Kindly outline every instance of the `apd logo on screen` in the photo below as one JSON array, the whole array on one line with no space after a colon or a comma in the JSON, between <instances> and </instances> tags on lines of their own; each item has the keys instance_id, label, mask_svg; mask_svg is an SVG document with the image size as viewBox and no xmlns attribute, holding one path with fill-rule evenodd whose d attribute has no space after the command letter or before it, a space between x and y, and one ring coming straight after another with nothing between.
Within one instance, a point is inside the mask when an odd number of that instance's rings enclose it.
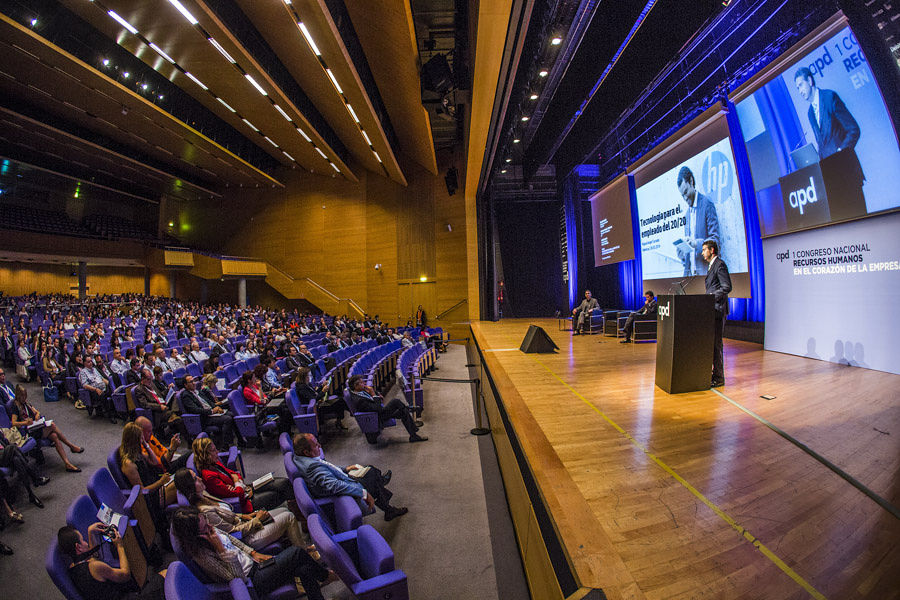
<instances>
[{"instance_id":1,"label":"apd logo on screen","mask_svg":"<svg viewBox=\"0 0 900 600\"><path fill-rule=\"evenodd\" d=\"M804 228L819 225L830 221L830 211L820 165L816 163L802 168L779 179L783 204L783 208L788 229Z\"/></svg>"}]
</instances>

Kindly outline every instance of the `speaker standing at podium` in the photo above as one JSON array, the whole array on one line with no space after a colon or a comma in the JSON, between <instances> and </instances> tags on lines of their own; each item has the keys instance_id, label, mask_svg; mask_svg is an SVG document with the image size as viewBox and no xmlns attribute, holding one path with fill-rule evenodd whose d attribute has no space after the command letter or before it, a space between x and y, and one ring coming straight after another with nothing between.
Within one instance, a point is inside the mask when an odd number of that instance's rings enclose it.
<instances>
[{"instance_id":1,"label":"speaker standing at podium","mask_svg":"<svg viewBox=\"0 0 900 600\"><path fill-rule=\"evenodd\" d=\"M719 387L724 385L724 356L723 337L725 320L728 312L728 295L732 288L729 272L727 266L719 256L718 243L714 240L705 240L701 251L703 259L709 264L705 280L706 293L715 295L715 323L713 365L711 387Z\"/></svg>"}]
</instances>

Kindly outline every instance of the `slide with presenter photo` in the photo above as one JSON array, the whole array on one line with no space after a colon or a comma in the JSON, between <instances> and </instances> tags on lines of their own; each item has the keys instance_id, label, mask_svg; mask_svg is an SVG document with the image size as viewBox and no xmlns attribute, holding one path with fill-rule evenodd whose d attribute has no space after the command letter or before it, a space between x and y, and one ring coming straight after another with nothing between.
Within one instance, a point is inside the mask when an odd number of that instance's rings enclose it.
<instances>
[{"instance_id":1,"label":"slide with presenter photo","mask_svg":"<svg viewBox=\"0 0 900 600\"><path fill-rule=\"evenodd\" d=\"M737 103L737 113L746 146L753 179L763 237L845 221L897 208L900 204L900 196L897 192L896 174L900 171L900 151L894 129L875 78L852 31L846 26L776 72L749 96Z\"/></svg>"},{"instance_id":2,"label":"slide with presenter photo","mask_svg":"<svg viewBox=\"0 0 900 600\"><path fill-rule=\"evenodd\" d=\"M715 239L718 243L721 256L728 266L731 273L748 272L748 263L742 205L732 150L726 137L636 189L639 224L639 238L643 277L644 281L706 275L708 265L701 257L702 242L707 239Z\"/></svg>"}]
</instances>

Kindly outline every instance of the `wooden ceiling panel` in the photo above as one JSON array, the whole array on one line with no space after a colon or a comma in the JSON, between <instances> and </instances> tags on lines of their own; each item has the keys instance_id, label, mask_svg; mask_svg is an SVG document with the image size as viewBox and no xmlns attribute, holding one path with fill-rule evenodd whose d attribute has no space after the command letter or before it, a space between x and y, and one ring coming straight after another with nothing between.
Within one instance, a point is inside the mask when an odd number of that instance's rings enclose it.
<instances>
[{"instance_id":1,"label":"wooden ceiling panel","mask_svg":"<svg viewBox=\"0 0 900 600\"><path fill-rule=\"evenodd\" d=\"M368 169L378 173L383 171L334 86L304 38L289 8L281 1L235 0L260 32L288 70L356 159ZM377 152L384 162L384 168L391 179L406 186L406 179L375 113L374 108L324 3L316 0L293 0L292 4L313 38L325 62L332 71Z\"/></svg>"},{"instance_id":2,"label":"wooden ceiling panel","mask_svg":"<svg viewBox=\"0 0 900 600\"><path fill-rule=\"evenodd\" d=\"M419 74L418 51L409 0L368 0L364 2L347 2L346 6L369 63L370 68L405 154L436 175L437 165L429 116L421 101L421 83Z\"/></svg>"},{"instance_id":3,"label":"wooden ceiling panel","mask_svg":"<svg viewBox=\"0 0 900 600\"><path fill-rule=\"evenodd\" d=\"M285 166L294 164L283 152L287 152L299 165L308 170L323 173L333 172L327 161L332 160L349 179L356 181L356 177L282 91L269 81L264 71L204 4L183 0L183 4L199 22L200 26L221 45L240 67L267 91L268 97L259 93L239 69L231 63L209 42L200 29L192 25L169 2L139 3L128 0L106 0L107 5L174 60L209 88L207 92L105 13L96 5L78 0L62 0L65 5L96 28L175 83L207 108ZM329 158L324 159L295 127L300 127ZM293 119L289 123L274 107L273 100ZM232 112L208 92L220 98L237 112ZM242 120L246 119L260 131L255 131ZM266 140L268 136L278 147Z\"/></svg>"},{"instance_id":4,"label":"wooden ceiling panel","mask_svg":"<svg viewBox=\"0 0 900 600\"><path fill-rule=\"evenodd\" d=\"M206 181L211 175L222 182L238 185L281 185L279 182L162 110L138 94L110 79L97 70L49 43L4 15L0 15L0 49L6 57L0 68L5 76L0 79L0 86L10 97L33 103L48 113L70 121L79 126L132 146L164 163L173 163L172 156L178 157L174 164L189 174L193 174ZM209 158L198 159L196 147L205 147L209 153L220 157L229 164L227 170ZM170 154L158 152L156 146L166 148ZM169 128L158 128L159 123L168 123Z\"/></svg>"}]
</instances>

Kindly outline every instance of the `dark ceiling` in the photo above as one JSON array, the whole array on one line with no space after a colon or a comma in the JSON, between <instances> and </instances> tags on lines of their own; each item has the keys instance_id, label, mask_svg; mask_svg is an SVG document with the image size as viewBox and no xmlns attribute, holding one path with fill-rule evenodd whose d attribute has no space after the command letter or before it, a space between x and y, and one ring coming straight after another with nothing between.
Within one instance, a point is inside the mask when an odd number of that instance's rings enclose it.
<instances>
[{"instance_id":1,"label":"dark ceiling","mask_svg":"<svg viewBox=\"0 0 900 600\"><path fill-rule=\"evenodd\" d=\"M720 0L697 0L688 4L678 0L621 0L617 2L588 0L559 0L551 3L536 3L531 13L527 36L516 72L509 110L498 133L501 139L489 173L502 171L508 165L520 165L523 180L527 181L544 165L555 165L564 157L568 168L572 158L582 150L592 148L641 92L701 28L725 8ZM582 152L577 162L597 162ZM557 46L550 42L554 37L561 38Z\"/></svg>"}]
</instances>

